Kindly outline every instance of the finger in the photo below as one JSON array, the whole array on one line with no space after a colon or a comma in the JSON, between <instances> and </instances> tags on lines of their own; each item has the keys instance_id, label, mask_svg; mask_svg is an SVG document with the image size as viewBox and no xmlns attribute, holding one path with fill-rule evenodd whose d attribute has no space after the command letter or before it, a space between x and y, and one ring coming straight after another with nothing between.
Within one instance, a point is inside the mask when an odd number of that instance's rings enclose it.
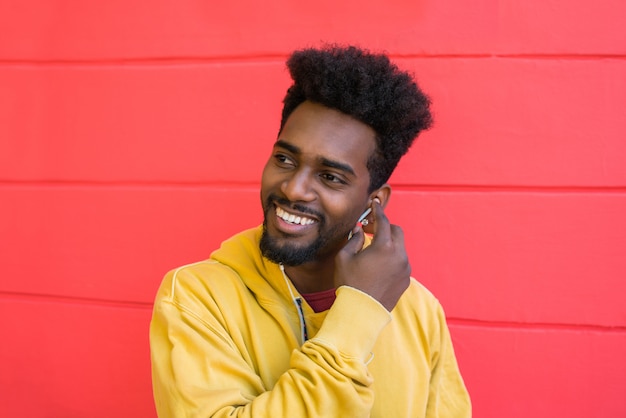
<instances>
[{"instance_id":1,"label":"finger","mask_svg":"<svg viewBox=\"0 0 626 418\"><path fill-rule=\"evenodd\" d=\"M391 238L390 224L378 199L374 199L372 202L373 216L375 221L374 222L373 235L374 233L373 243L378 241L385 242L390 240Z\"/></svg>"},{"instance_id":2,"label":"finger","mask_svg":"<svg viewBox=\"0 0 626 418\"><path fill-rule=\"evenodd\" d=\"M352 236L340 251L339 255L353 255L357 253L362 249L364 242L364 234L363 229L359 226L355 226L352 231Z\"/></svg>"},{"instance_id":3,"label":"finger","mask_svg":"<svg viewBox=\"0 0 626 418\"><path fill-rule=\"evenodd\" d=\"M402 251L405 251L405 246L404 233L401 227L396 225L390 225L391 235L391 237L393 241L395 247Z\"/></svg>"},{"instance_id":4,"label":"finger","mask_svg":"<svg viewBox=\"0 0 626 418\"><path fill-rule=\"evenodd\" d=\"M374 227L375 222L373 217L373 213L370 213L366 218L368 223L364 224L362 222L362 226L365 233L374 235L375 229L375 225Z\"/></svg>"},{"instance_id":5,"label":"finger","mask_svg":"<svg viewBox=\"0 0 626 418\"><path fill-rule=\"evenodd\" d=\"M411 275L411 268L408 256L406 252L405 245L404 233L401 227L396 225L390 225L393 244L394 252L397 258L396 266L404 266L407 277Z\"/></svg>"}]
</instances>

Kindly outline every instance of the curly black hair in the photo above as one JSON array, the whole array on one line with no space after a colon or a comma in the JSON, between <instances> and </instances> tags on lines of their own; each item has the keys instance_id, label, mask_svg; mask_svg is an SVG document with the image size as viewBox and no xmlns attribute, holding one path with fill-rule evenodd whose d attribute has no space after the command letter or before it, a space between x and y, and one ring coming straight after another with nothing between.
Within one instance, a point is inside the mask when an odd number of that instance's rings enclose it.
<instances>
[{"instance_id":1,"label":"curly black hair","mask_svg":"<svg viewBox=\"0 0 626 418\"><path fill-rule=\"evenodd\" d=\"M431 126L430 100L420 89L410 74L400 70L383 54L377 54L352 46L329 45L319 49L311 48L294 51L286 63L294 83L289 88L284 99L280 129L284 127L287 119L297 106L306 100L318 103L351 116L371 127L376 133L377 149L366 163L370 174L370 191L377 189L388 180L401 158L408 150L419 133Z\"/></svg>"}]
</instances>

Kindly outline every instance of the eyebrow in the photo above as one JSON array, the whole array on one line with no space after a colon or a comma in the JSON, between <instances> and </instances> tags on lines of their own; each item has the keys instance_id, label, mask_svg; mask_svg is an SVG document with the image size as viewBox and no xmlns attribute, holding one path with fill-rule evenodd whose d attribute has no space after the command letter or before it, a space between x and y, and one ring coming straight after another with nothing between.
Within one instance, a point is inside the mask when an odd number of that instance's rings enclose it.
<instances>
[{"instance_id":1,"label":"eyebrow","mask_svg":"<svg viewBox=\"0 0 626 418\"><path fill-rule=\"evenodd\" d=\"M322 165L328 167L337 169L343 171L352 175L356 176L354 169L348 164L333 160L323 157L319 158L319 160ZM279 140L275 143L275 147L280 147L285 149L297 155L301 155L301 149L298 147L283 140Z\"/></svg>"}]
</instances>

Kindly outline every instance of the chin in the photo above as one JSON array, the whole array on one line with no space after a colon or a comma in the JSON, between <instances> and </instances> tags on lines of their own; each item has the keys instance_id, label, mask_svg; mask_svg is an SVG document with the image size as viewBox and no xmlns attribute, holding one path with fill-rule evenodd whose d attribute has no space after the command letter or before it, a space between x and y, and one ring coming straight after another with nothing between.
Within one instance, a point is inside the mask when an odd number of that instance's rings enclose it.
<instances>
[{"instance_id":1,"label":"chin","mask_svg":"<svg viewBox=\"0 0 626 418\"><path fill-rule=\"evenodd\" d=\"M263 256L276 263L281 263L290 266L296 266L315 260L323 243L320 239L316 240L307 244L295 245L294 238L284 237L278 238L272 235L264 224L262 236L260 242L260 249Z\"/></svg>"}]
</instances>

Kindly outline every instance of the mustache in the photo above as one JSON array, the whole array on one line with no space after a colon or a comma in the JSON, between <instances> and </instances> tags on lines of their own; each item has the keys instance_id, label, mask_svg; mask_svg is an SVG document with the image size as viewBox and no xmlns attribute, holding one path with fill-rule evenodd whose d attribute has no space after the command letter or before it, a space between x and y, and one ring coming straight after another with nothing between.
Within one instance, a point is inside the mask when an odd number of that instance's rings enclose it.
<instances>
[{"instance_id":1,"label":"mustache","mask_svg":"<svg viewBox=\"0 0 626 418\"><path fill-rule=\"evenodd\" d=\"M267 199L266 204L266 212L272 204L275 203L285 207L287 207L305 214L313 215L315 217L321 222L323 222L325 218L323 214L302 204L292 202L287 199L278 196L273 194L270 194Z\"/></svg>"}]
</instances>

